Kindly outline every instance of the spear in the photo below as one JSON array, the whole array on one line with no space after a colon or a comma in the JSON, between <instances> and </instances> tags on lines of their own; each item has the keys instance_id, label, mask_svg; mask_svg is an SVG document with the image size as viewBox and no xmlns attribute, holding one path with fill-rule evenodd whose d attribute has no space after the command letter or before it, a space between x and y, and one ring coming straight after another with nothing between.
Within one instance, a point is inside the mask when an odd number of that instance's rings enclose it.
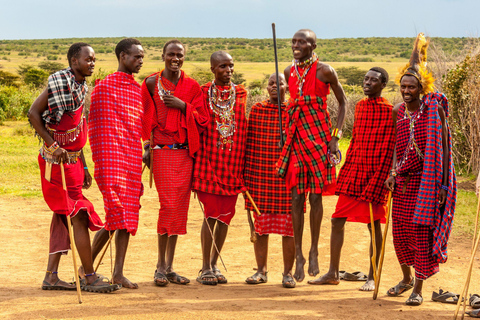
<instances>
[{"instance_id":1,"label":"spear","mask_svg":"<svg viewBox=\"0 0 480 320\"><path fill-rule=\"evenodd\" d=\"M277 46L276 42L276 38L275 23L272 23L273 41L274 45L275 63L276 76L277 90L278 107L279 115L279 119L280 139L280 146L283 147L284 143L283 133L282 118L282 112L281 107L282 105L280 99L281 99L279 90L280 84L279 80L278 63Z\"/></svg>"}]
</instances>

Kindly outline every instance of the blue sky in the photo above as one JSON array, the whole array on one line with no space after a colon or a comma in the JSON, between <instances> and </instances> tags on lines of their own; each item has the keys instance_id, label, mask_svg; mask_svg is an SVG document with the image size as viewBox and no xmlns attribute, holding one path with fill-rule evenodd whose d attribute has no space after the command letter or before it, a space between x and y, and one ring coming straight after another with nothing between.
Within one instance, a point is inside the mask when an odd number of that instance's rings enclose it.
<instances>
[{"instance_id":1,"label":"blue sky","mask_svg":"<svg viewBox=\"0 0 480 320\"><path fill-rule=\"evenodd\" d=\"M228 37L267 38L271 37L271 23L276 22L278 38L290 38L299 28L309 28L315 31L319 38L360 37L414 37L419 32L423 32L432 37L461 37L478 36L480 29L480 0L405 0L401 1L385 0L339 0L325 1L319 0L293 1L279 0L275 1L257 0L230 1L208 0L180 0L176 1L156 0L85 0L81 1L67 0L0 0L0 39L36 39L128 36L193 37Z\"/></svg>"}]
</instances>

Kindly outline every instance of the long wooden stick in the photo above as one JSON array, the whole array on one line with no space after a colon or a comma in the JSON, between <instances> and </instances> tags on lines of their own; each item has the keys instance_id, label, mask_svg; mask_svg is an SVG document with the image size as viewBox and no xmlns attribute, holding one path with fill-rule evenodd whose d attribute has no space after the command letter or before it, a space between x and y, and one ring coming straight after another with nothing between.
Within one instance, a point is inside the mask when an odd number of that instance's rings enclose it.
<instances>
[{"instance_id":1,"label":"long wooden stick","mask_svg":"<svg viewBox=\"0 0 480 320\"><path fill-rule=\"evenodd\" d=\"M78 277L78 272L76 260L75 244L74 240L73 229L70 215L67 214L67 220L69 231L69 236L70 238L72 255L74 268L74 273L76 281L77 294L79 303L80 304L82 303L81 290L80 285L80 281ZM66 194L67 190L63 162L60 163L60 164L62 183L63 188Z\"/></svg>"},{"instance_id":2,"label":"long wooden stick","mask_svg":"<svg viewBox=\"0 0 480 320\"><path fill-rule=\"evenodd\" d=\"M472 243L472 252L470 262L469 269L465 283L462 291L459 297L454 315L454 319L457 319L458 314L460 307L462 304L462 300L466 300L463 302L464 306L464 311L462 315L463 320L464 315L467 297L468 293L469 283L470 283L473 264L475 254L477 250L480 239L480 234L477 234L478 228L478 224L480 209L480 196L477 204L477 209L475 223L475 228L474 235Z\"/></svg>"},{"instance_id":3,"label":"long wooden stick","mask_svg":"<svg viewBox=\"0 0 480 320\"><path fill-rule=\"evenodd\" d=\"M115 231L111 233L104 250L103 249L102 255L101 255L96 267L94 271L97 272L98 269L105 254L108 248L115 233Z\"/></svg>"},{"instance_id":4,"label":"long wooden stick","mask_svg":"<svg viewBox=\"0 0 480 320\"><path fill-rule=\"evenodd\" d=\"M371 234L372 248L373 254L371 260L374 278L374 283L378 282L377 281L376 262L377 253L376 250L376 235L375 230L374 219L372 203L370 201L369 205L371 222Z\"/></svg>"},{"instance_id":5,"label":"long wooden stick","mask_svg":"<svg viewBox=\"0 0 480 320\"><path fill-rule=\"evenodd\" d=\"M153 140L153 132L151 133L150 148L150 164L149 183L149 187L152 188L153 182L153 157L154 149L152 148Z\"/></svg>"},{"instance_id":6,"label":"long wooden stick","mask_svg":"<svg viewBox=\"0 0 480 320\"><path fill-rule=\"evenodd\" d=\"M249 211L251 210L247 210L247 217L251 234L250 236L250 240L253 244L254 243L257 241L257 236L256 236L254 224L251 212Z\"/></svg>"},{"instance_id":7,"label":"long wooden stick","mask_svg":"<svg viewBox=\"0 0 480 320\"><path fill-rule=\"evenodd\" d=\"M379 287L381 276L382 269L384 260L385 250L386 241L391 213L392 203L391 204L392 196L392 192L390 191L388 195L387 204L387 213L385 226L384 233L382 241L382 246L381 250L379 263L377 272L377 276L375 282L375 287L373 296L373 300L376 300L378 295Z\"/></svg>"},{"instance_id":8,"label":"long wooden stick","mask_svg":"<svg viewBox=\"0 0 480 320\"><path fill-rule=\"evenodd\" d=\"M247 189L244 193L248 198L253 206L257 214L260 216L261 214L253 199Z\"/></svg>"},{"instance_id":9,"label":"long wooden stick","mask_svg":"<svg viewBox=\"0 0 480 320\"><path fill-rule=\"evenodd\" d=\"M277 93L278 106L279 118L280 143L280 146L283 147L284 141L283 135L282 116L281 104L280 85L279 79L278 62L277 48L276 37L275 23L272 23L273 42L274 46L275 64L276 75Z\"/></svg>"}]
</instances>

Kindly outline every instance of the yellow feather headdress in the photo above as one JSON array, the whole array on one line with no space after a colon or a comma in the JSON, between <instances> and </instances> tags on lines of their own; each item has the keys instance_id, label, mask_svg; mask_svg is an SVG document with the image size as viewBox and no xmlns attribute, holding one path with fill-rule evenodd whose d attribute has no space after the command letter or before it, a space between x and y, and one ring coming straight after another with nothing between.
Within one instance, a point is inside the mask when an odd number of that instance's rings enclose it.
<instances>
[{"instance_id":1,"label":"yellow feather headdress","mask_svg":"<svg viewBox=\"0 0 480 320\"><path fill-rule=\"evenodd\" d=\"M410 60L404 67L399 69L399 73L394 81L399 85L401 80L403 76L408 75L414 76L419 82L422 88L421 93L424 95L434 91L434 80L433 76L427 69L427 50L429 42L425 37L423 33L419 33L416 39Z\"/></svg>"}]
</instances>

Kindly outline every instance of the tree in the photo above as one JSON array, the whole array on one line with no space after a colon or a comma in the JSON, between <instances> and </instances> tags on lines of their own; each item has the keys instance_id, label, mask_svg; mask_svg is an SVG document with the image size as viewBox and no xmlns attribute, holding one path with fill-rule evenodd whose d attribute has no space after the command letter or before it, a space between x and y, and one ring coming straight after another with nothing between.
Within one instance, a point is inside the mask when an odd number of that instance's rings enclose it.
<instances>
[{"instance_id":1,"label":"tree","mask_svg":"<svg viewBox=\"0 0 480 320\"><path fill-rule=\"evenodd\" d=\"M63 64L59 62L47 61L43 61L39 63L38 66L40 69L44 70L50 74L52 74L56 72L65 68Z\"/></svg>"},{"instance_id":2,"label":"tree","mask_svg":"<svg viewBox=\"0 0 480 320\"><path fill-rule=\"evenodd\" d=\"M13 86L18 87L19 85L18 81L20 80L20 76L17 75L6 71L0 70L0 84L2 85Z\"/></svg>"},{"instance_id":3,"label":"tree","mask_svg":"<svg viewBox=\"0 0 480 320\"><path fill-rule=\"evenodd\" d=\"M345 80L345 84L349 85L353 85L362 86L364 77L367 72L366 70L361 70L357 67L340 67L336 70L339 78Z\"/></svg>"},{"instance_id":4,"label":"tree","mask_svg":"<svg viewBox=\"0 0 480 320\"><path fill-rule=\"evenodd\" d=\"M24 81L26 84L30 84L38 88L39 87L45 84L48 78L49 74L45 71L41 69L33 68L32 68L25 73L24 77Z\"/></svg>"},{"instance_id":5,"label":"tree","mask_svg":"<svg viewBox=\"0 0 480 320\"><path fill-rule=\"evenodd\" d=\"M235 72L234 71L232 78L232 82L235 84L242 84L246 82L246 80L243 73Z\"/></svg>"}]
</instances>

